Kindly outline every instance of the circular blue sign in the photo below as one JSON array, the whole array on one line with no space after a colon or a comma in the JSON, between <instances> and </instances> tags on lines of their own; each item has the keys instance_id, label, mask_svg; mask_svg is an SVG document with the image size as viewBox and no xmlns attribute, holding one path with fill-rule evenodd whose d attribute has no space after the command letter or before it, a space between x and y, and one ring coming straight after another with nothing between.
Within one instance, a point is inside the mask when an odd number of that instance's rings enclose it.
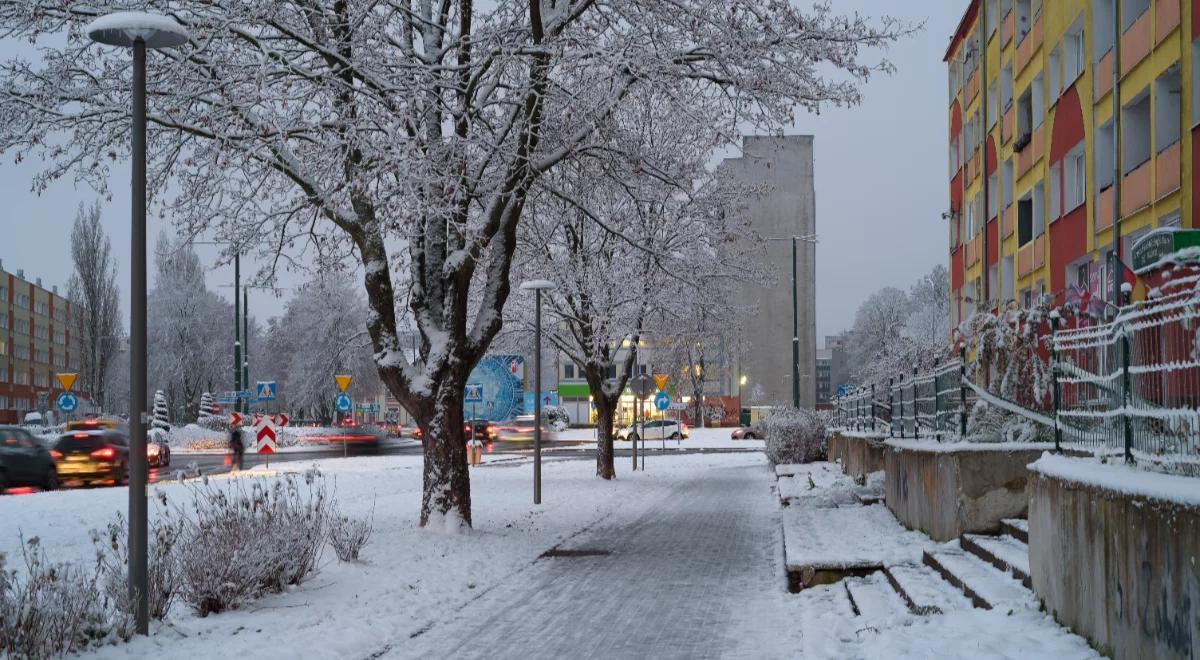
<instances>
[{"instance_id":1,"label":"circular blue sign","mask_svg":"<svg viewBox=\"0 0 1200 660\"><path fill-rule=\"evenodd\" d=\"M335 400L335 407L338 412L349 412L352 407L352 401L350 397L347 393L343 392L338 394Z\"/></svg>"},{"instance_id":2,"label":"circular blue sign","mask_svg":"<svg viewBox=\"0 0 1200 660\"><path fill-rule=\"evenodd\" d=\"M662 411L667 410L671 402L669 396L666 392L659 390L654 398L654 403L657 410Z\"/></svg>"},{"instance_id":3,"label":"circular blue sign","mask_svg":"<svg viewBox=\"0 0 1200 660\"><path fill-rule=\"evenodd\" d=\"M57 397L56 406L61 412L68 413L75 411L78 406L78 401L77 397L69 392L63 392Z\"/></svg>"}]
</instances>

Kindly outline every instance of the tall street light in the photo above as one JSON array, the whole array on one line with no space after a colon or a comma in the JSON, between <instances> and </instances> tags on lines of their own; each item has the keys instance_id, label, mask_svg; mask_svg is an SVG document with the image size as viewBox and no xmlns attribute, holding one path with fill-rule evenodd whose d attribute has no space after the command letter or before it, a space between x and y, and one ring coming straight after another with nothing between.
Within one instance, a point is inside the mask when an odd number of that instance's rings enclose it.
<instances>
[{"instance_id":1,"label":"tall street light","mask_svg":"<svg viewBox=\"0 0 1200 660\"><path fill-rule=\"evenodd\" d=\"M789 237L779 238L767 238L768 241L787 240L791 241L791 292L793 311L792 356L792 391L793 407L798 409L800 405L799 340L799 325L797 275L798 261L797 246L798 242L817 243L816 235L808 235L802 236L794 235Z\"/></svg>"},{"instance_id":2,"label":"tall street light","mask_svg":"<svg viewBox=\"0 0 1200 660\"><path fill-rule=\"evenodd\" d=\"M534 504L541 504L541 442L542 438L541 369L541 301L542 291L555 288L554 283L547 280L530 280L522 283L519 289L535 291L535 327L534 358L535 362L534 433Z\"/></svg>"},{"instance_id":3,"label":"tall street light","mask_svg":"<svg viewBox=\"0 0 1200 660\"><path fill-rule=\"evenodd\" d=\"M88 36L98 43L133 48L131 152L132 156L131 306L130 436L128 566L130 596L135 604L136 633L147 635L149 623L147 576L147 466L146 443L147 344L146 233L146 154L145 65L146 49L180 46L190 39L184 28L167 16L139 12L117 12L94 19L86 28Z\"/></svg>"}]
</instances>

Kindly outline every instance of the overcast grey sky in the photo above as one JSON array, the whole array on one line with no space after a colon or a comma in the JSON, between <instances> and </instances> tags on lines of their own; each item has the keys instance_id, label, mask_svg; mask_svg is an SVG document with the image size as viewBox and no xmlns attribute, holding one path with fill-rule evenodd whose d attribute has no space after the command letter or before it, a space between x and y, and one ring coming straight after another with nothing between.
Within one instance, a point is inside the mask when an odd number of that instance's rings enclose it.
<instances>
[{"instance_id":1,"label":"overcast grey sky","mask_svg":"<svg viewBox=\"0 0 1200 660\"><path fill-rule=\"evenodd\" d=\"M880 0L835 0L835 10L874 16L886 13L910 21L927 21L925 31L885 53L898 69L893 77L876 77L866 86L864 104L849 110L831 109L819 116L800 114L789 133L814 133L817 224L820 241L817 252L817 332L822 337L851 326L858 304L875 290L888 285L905 288L935 264L946 262L946 230L940 215L947 207L947 89L945 68L941 61L948 39L966 5L964 0L923 0L917 3ZM5 270L24 269L27 278L41 277L45 285L64 288L71 271L68 248L71 225L79 202L90 203L98 197L89 187L62 180L40 197L29 190L38 162L14 163L11 153L0 157L0 190L6 210L0 223L0 259ZM103 218L121 268L119 281L126 294L129 280L129 169L113 168L112 199L103 201ZM281 314L284 301L258 291L251 298L254 313L261 318ZM220 267L208 272L209 287L230 298L232 267ZM36 57L27 44L0 43L0 57L7 59L14 54ZM149 249L165 223L153 216L149 220ZM217 248L202 246L197 249L207 264L216 261ZM281 284L292 285L305 277L283 275Z\"/></svg>"}]
</instances>

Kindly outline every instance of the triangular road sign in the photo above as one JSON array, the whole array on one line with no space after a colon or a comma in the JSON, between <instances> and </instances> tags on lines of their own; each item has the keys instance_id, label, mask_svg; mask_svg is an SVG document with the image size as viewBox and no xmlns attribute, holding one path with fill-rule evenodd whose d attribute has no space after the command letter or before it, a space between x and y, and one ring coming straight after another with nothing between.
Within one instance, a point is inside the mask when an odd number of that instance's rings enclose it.
<instances>
[{"instance_id":1,"label":"triangular road sign","mask_svg":"<svg viewBox=\"0 0 1200 660\"><path fill-rule=\"evenodd\" d=\"M349 374L335 374L334 378L339 391L345 392L350 384L353 376Z\"/></svg>"},{"instance_id":2,"label":"triangular road sign","mask_svg":"<svg viewBox=\"0 0 1200 660\"><path fill-rule=\"evenodd\" d=\"M77 379L78 373L58 373L56 376L63 390L68 391L69 393Z\"/></svg>"}]
</instances>

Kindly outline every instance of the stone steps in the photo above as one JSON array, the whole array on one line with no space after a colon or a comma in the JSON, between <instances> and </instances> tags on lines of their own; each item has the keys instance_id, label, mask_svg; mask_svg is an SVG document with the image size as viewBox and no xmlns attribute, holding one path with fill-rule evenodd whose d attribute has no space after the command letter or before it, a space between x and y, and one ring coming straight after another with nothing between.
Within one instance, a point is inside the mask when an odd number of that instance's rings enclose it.
<instances>
[{"instance_id":1,"label":"stone steps","mask_svg":"<svg viewBox=\"0 0 1200 660\"><path fill-rule=\"evenodd\" d=\"M1028 544L1010 535L997 536L964 534L960 541L962 549L980 558L1000 570L1011 574L1028 589L1032 589L1032 582L1030 577Z\"/></svg>"},{"instance_id":2,"label":"stone steps","mask_svg":"<svg viewBox=\"0 0 1200 660\"><path fill-rule=\"evenodd\" d=\"M975 555L960 548L945 547L924 553L923 562L956 587L977 607L984 609L1011 609L1019 607L1037 608L1037 601L1032 592L1010 574L999 569Z\"/></svg>"},{"instance_id":3,"label":"stone steps","mask_svg":"<svg viewBox=\"0 0 1200 660\"><path fill-rule=\"evenodd\" d=\"M907 615L909 610L907 605L892 587L883 572L879 571L863 577L848 577L842 581L856 615L872 621L885 621L901 615Z\"/></svg>"},{"instance_id":4,"label":"stone steps","mask_svg":"<svg viewBox=\"0 0 1200 660\"><path fill-rule=\"evenodd\" d=\"M944 579L930 567L918 564L899 564L886 567L884 572L891 586L905 602L912 614L923 615L937 614L972 609L972 603L956 588Z\"/></svg>"},{"instance_id":5,"label":"stone steps","mask_svg":"<svg viewBox=\"0 0 1200 660\"><path fill-rule=\"evenodd\" d=\"M1027 544L1029 543L1028 528L1028 520L1019 518L1014 518L1010 519L1005 519L1001 521L1001 534L1009 535Z\"/></svg>"}]
</instances>

